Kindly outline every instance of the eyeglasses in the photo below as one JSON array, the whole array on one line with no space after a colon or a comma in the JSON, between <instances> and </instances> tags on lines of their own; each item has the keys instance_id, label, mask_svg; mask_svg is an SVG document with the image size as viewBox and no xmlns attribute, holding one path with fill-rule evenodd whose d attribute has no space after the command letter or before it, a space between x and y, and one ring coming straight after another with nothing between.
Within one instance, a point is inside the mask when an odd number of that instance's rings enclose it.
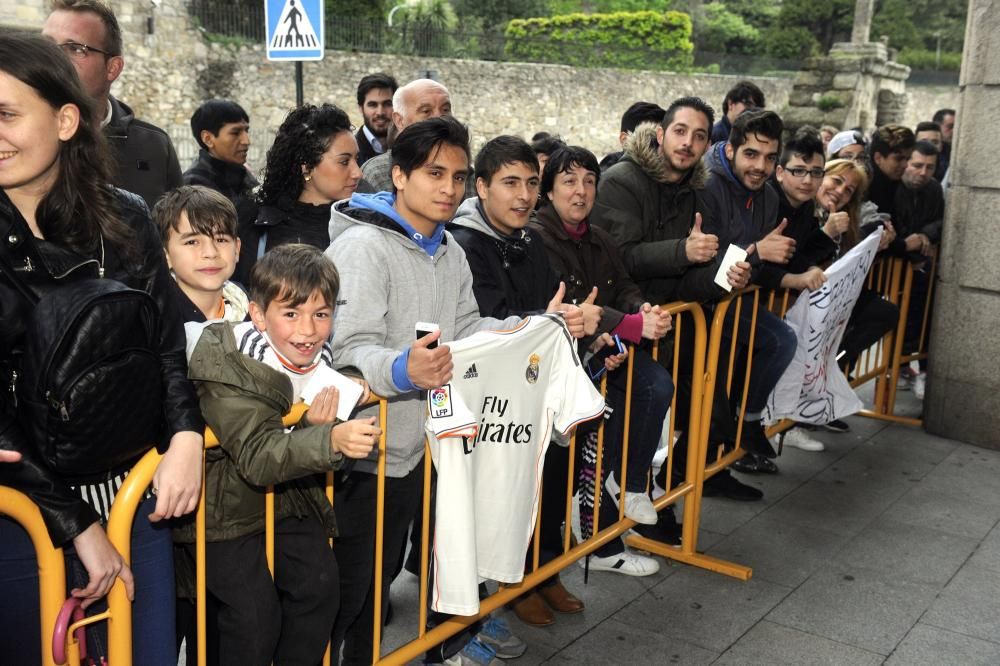
<instances>
[{"instance_id":1,"label":"eyeglasses","mask_svg":"<svg viewBox=\"0 0 1000 666\"><path fill-rule=\"evenodd\" d=\"M110 52L88 45L72 41L67 41L59 45L67 55L75 59L82 60L87 58L91 52L99 53L107 58L114 56Z\"/></svg>"},{"instance_id":2,"label":"eyeglasses","mask_svg":"<svg viewBox=\"0 0 1000 666\"><path fill-rule=\"evenodd\" d=\"M803 178L808 175L815 179L823 178L825 172L823 168L815 167L817 168L807 169L803 167L794 167L792 168L786 168L785 171L796 178Z\"/></svg>"}]
</instances>

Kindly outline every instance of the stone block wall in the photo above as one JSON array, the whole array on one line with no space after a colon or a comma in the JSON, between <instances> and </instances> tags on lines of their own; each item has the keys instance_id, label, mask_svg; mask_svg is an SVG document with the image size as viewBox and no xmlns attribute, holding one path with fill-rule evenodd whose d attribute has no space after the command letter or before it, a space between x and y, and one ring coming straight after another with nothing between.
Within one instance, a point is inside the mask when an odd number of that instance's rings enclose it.
<instances>
[{"instance_id":1,"label":"stone block wall","mask_svg":"<svg viewBox=\"0 0 1000 666\"><path fill-rule=\"evenodd\" d=\"M616 149L620 115L631 102L642 99L664 104L681 95L699 94L721 112L721 101L728 89L743 77L732 75L684 74L610 69L577 69L566 66L442 59L328 51L323 61L304 64L305 98L309 103L332 102L344 108L356 124L361 122L355 98L356 83L364 74L387 70L403 83L430 71L451 90L456 116L471 127L474 149L496 134L513 133L527 138L541 130L557 133L570 142L585 145L600 156ZM193 24L182 0L164 0L156 7L148 0L111 1L124 33L126 68L112 91L130 104L138 115L164 128L173 138L184 166L197 152L187 121L200 102L213 96L230 97L240 102L251 115L253 141L249 163L259 169L274 132L295 100L294 64L267 62L261 45L234 47L206 42ZM47 14L47 0L18 0L0 3L0 24L38 30ZM910 89L915 101L908 106L906 121L911 124L930 116L934 109L955 104L958 91L943 89L920 94ZM768 106L794 119L794 109L788 109L793 79L754 77L767 96ZM830 83L849 88L852 74L829 71ZM801 122L840 124L835 118L815 118L815 113Z\"/></svg>"}]
</instances>

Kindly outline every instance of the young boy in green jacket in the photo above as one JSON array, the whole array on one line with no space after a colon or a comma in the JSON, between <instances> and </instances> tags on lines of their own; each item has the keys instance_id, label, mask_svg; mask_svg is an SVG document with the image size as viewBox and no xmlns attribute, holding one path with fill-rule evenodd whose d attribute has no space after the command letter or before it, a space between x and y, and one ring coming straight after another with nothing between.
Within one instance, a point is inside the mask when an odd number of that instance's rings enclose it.
<instances>
[{"instance_id":1,"label":"young boy in green jacket","mask_svg":"<svg viewBox=\"0 0 1000 666\"><path fill-rule=\"evenodd\" d=\"M250 280L250 321L236 324L223 322L206 325L189 355L189 376L197 386L205 419L221 444L207 452L206 482L207 542L207 588L218 607L218 653L222 664L318 663L322 658L339 606L339 574L329 540L336 532L334 513L324 494L321 473L339 468L346 458L366 458L381 435L374 418L339 421L336 417L340 394L330 386L319 391L299 424L287 431L281 421L318 370L331 364L329 341L340 279L333 263L314 247L299 244L280 246L267 254L252 268ZM275 578L270 577L265 559L264 508L266 486L275 486ZM192 529L184 540L193 541Z\"/></svg>"}]
</instances>

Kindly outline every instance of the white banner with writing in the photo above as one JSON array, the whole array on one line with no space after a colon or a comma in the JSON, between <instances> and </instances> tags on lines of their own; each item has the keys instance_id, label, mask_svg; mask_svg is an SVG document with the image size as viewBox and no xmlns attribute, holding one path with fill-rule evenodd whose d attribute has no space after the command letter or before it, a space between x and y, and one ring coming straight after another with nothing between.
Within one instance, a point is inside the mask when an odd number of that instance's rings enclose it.
<instances>
[{"instance_id":1,"label":"white banner with writing","mask_svg":"<svg viewBox=\"0 0 1000 666\"><path fill-rule=\"evenodd\" d=\"M769 398L764 415L766 422L773 423L787 417L801 423L822 424L859 412L863 405L836 364L836 357L847 323L877 252L882 232L880 228L825 270L827 282L817 291L804 291L785 315L785 321L795 332L798 342L795 357L782 376Z\"/></svg>"}]
</instances>

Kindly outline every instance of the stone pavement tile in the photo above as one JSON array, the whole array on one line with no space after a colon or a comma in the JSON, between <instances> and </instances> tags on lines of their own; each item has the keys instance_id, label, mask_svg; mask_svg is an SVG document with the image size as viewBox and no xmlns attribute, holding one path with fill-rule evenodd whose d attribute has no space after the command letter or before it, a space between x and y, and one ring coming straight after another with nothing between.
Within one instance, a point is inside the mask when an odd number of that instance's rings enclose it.
<instances>
[{"instance_id":1,"label":"stone pavement tile","mask_svg":"<svg viewBox=\"0 0 1000 666\"><path fill-rule=\"evenodd\" d=\"M839 666L876 666L882 663L884 656L764 620L757 624L724 653L718 661L714 662L716 666L728 666L752 664L785 664L797 666L801 664Z\"/></svg>"},{"instance_id":2,"label":"stone pavement tile","mask_svg":"<svg viewBox=\"0 0 1000 666\"><path fill-rule=\"evenodd\" d=\"M718 652L706 649L685 641L665 636L662 632L645 629L612 618L600 624L555 655L547 664L603 665L610 664L657 665L678 664L711 664L718 656ZM521 666L522 659L517 659L517 666Z\"/></svg>"},{"instance_id":3,"label":"stone pavement tile","mask_svg":"<svg viewBox=\"0 0 1000 666\"><path fill-rule=\"evenodd\" d=\"M937 587L888 577L882 572L834 565L817 573L792 593L767 616L767 620L887 656L933 602L937 591Z\"/></svg>"},{"instance_id":4,"label":"stone pavement tile","mask_svg":"<svg viewBox=\"0 0 1000 666\"><path fill-rule=\"evenodd\" d=\"M917 623L885 663L889 666L938 666L942 664L961 664L965 666L994 666L1000 662L1000 643L981 640L921 623Z\"/></svg>"},{"instance_id":5,"label":"stone pavement tile","mask_svg":"<svg viewBox=\"0 0 1000 666\"><path fill-rule=\"evenodd\" d=\"M906 459L915 459L934 464L939 463L961 446L960 442L943 438L927 433L921 429L902 425L892 425L878 433L859 448L871 448L884 455L897 456Z\"/></svg>"},{"instance_id":6,"label":"stone pavement tile","mask_svg":"<svg viewBox=\"0 0 1000 666\"><path fill-rule=\"evenodd\" d=\"M957 536L929 528L904 524L880 515L860 533L832 556L844 568L858 567L866 570L882 572L887 579L900 579L943 587L966 561L979 543L978 539Z\"/></svg>"},{"instance_id":7,"label":"stone pavement tile","mask_svg":"<svg viewBox=\"0 0 1000 666\"><path fill-rule=\"evenodd\" d=\"M977 539L983 538L1000 518L1000 507L975 501L964 495L961 488L953 488L946 491L935 489L931 481L923 480L885 511L883 517L906 524L925 527L955 535Z\"/></svg>"},{"instance_id":8,"label":"stone pavement tile","mask_svg":"<svg viewBox=\"0 0 1000 666\"><path fill-rule=\"evenodd\" d=\"M634 577L608 572L591 572L587 585L583 581L583 569L576 564L561 573L560 577L565 587L584 602L586 606L584 612L567 615L555 613L556 623L547 627L531 627L520 622L512 612L505 615L515 633L528 643L534 653L550 656L587 633L619 611L634 599L647 593L650 587L675 575L679 568L667 565L660 559L660 573L646 577Z\"/></svg>"},{"instance_id":9,"label":"stone pavement tile","mask_svg":"<svg viewBox=\"0 0 1000 666\"><path fill-rule=\"evenodd\" d=\"M860 481L843 471L842 478L833 478L828 481L812 480L770 508L765 514L769 519L811 527L820 525L825 530L847 535L853 535L861 531L866 525L883 512L910 489L906 481L879 483Z\"/></svg>"},{"instance_id":10,"label":"stone pavement tile","mask_svg":"<svg viewBox=\"0 0 1000 666\"><path fill-rule=\"evenodd\" d=\"M968 563L969 565L1000 572L1000 523L992 529L992 530L983 540L976 551L970 559Z\"/></svg>"},{"instance_id":11,"label":"stone pavement tile","mask_svg":"<svg viewBox=\"0 0 1000 666\"><path fill-rule=\"evenodd\" d=\"M615 615L615 619L631 626L659 633L672 639L687 641L707 649L721 652L736 640L786 596L791 589L755 578L745 582L709 571L688 567L671 576Z\"/></svg>"},{"instance_id":12,"label":"stone pavement tile","mask_svg":"<svg viewBox=\"0 0 1000 666\"><path fill-rule=\"evenodd\" d=\"M931 489L954 493L979 503L1000 507L1000 452L993 452L964 444L953 452L922 480L922 484Z\"/></svg>"},{"instance_id":13,"label":"stone pavement tile","mask_svg":"<svg viewBox=\"0 0 1000 666\"><path fill-rule=\"evenodd\" d=\"M852 485L862 492L876 492L887 486L898 484L912 484L923 478L940 464L940 460L929 462L918 457L881 450L878 446L866 443L856 447L849 453L818 475L816 479L827 481L839 480Z\"/></svg>"},{"instance_id":14,"label":"stone pavement tile","mask_svg":"<svg viewBox=\"0 0 1000 666\"><path fill-rule=\"evenodd\" d=\"M925 623L936 627L987 640L998 640L998 618L1000 614L1000 572L984 569L969 564L962 568L942 591L921 620Z\"/></svg>"},{"instance_id":15,"label":"stone pavement tile","mask_svg":"<svg viewBox=\"0 0 1000 666\"><path fill-rule=\"evenodd\" d=\"M716 545L705 551L712 556L753 567L753 578L792 587L798 586L817 570L829 561L831 554L846 543L849 537L814 526L805 525L772 519L768 514L763 514L745 525Z\"/></svg>"}]
</instances>

